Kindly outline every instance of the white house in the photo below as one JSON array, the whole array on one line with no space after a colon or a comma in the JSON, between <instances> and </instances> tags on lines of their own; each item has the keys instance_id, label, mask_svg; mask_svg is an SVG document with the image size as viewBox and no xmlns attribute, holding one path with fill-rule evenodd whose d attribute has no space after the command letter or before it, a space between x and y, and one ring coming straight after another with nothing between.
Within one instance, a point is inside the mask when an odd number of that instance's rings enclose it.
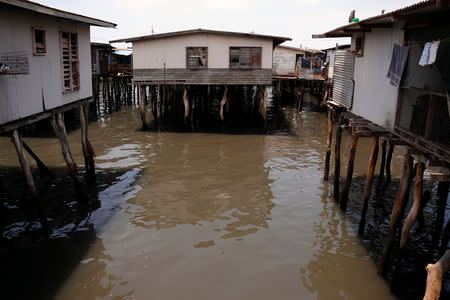
<instances>
[{"instance_id":1,"label":"white house","mask_svg":"<svg viewBox=\"0 0 450 300\"><path fill-rule=\"evenodd\" d=\"M90 25L115 28L115 24L55 9L31 2L22 0L0 0L0 64L5 65L0 75L0 131L7 131L36 120L46 118L50 110L76 103L80 101L89 99L92 95L91 66Z\"/></svg>"},{"instance_id":2,"label":"white house","mask_svg":"<svg viewBox=\"0 0 450 300\"><path fill-rule=\"evenodd\" d=\"M87 136L87 104L92 96L90 25L114 28L116 24L60 10L24 0L0 0L0 132L11 132L23 173L35 203L38 203L38 192L24 150L33 153L29 147L25 147L19 132L19 127L47 118L55 134L59 140L68 171L73 181L78 201L88 201L78 174L78 169L70 150L62 113L77 106L80 114L82 144L86 170L86 179L91 182L95 180L94 153ZM43 226L47 228L47 221L42 209L38 208L38 215ZM42 161L38 165L41 170Z\"/></svg>"},{"instance_id":3,"label":"white house","mask_svg":"<svg viewBox=\"0 0 450 300\"><path fill-rule=\"evenodd\" d=\"M133 82L145 84L165 83L202 84L271 85L272 75L272 64L273 48L290 38L247 33L242 33L200 29L190 30L158 34L110 41L111 43L122 42L133 42Z\"/></svg>"},{"instance_id":4,"label":"white house","mask_svg":"<svg viewBox=\"0 0 450 300\"><path fill-rule=\"evenodd\" d=\"M449 66L450 62L450 45L448 41L450 35L449 4L442 4L438 1L422 1L422 2L390 12L345 25L320 35L313 35L314 38L351 37L351 50L340 50L335 53L333 84L333 101L349 111L391 131L415 143L415 145L449 160L450 138L450 120L448 112L448 94L450 90ZM409 46L408 58L403 75L409 79L398 86L391 84L391 79L387 77L395 44L402 46ZM425 43L441 40L436 61L432 64L420 67L419 62Z\"/></svg>"}]
</instances>

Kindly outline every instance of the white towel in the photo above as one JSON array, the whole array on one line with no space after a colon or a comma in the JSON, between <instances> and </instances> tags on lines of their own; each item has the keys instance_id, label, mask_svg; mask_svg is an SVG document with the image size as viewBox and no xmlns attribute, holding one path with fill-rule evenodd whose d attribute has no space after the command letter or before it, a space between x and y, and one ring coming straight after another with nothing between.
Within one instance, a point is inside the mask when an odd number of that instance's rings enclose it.
<instances>
[{"instance_id":1,"label":"white towel","mask_svg":"<svg viewBox=\"0 0 450 300\"><path fill-rule=\"evenodd\" d=\"M430 50L431 44L430 42L426 42L424 46L424 47L419 63L419 65L424 66L428 64L430 54Z\"/></svg>"},{"instance_id":2,"label":"white towel","mask_svg":"<svg viewBox=\"0 0 450 300\"><path fill-rule=\"evenodd\" d=\"M432 43L430 48L428 64L432 64L434 63L436 59L437 53L439 47L440 41L436 41Z\"/></svg>"},{"instance_id":3,"label":"white towel","mask_svg":"<svg viewBox=\"0 0 450 300\"><path fill-rule=\"evenodd\" d=\"M426 42L419 62L419 65L423 66L430 65L434 63L436 59L437 53L439 47L440 41L435 41L433 42Z\"/></svg>"}]
</instances>

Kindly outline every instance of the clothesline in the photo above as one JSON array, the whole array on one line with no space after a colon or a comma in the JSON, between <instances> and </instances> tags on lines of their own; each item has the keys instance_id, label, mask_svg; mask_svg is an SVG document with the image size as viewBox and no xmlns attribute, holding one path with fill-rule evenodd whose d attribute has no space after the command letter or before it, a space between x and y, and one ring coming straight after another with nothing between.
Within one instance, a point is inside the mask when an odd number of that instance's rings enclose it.
<instances>
[{"instance_id":1,"label":"clothesline","mask_svg":"<svg viewBox=\"0 0 450 300\"><path fill-rule=\"evenodd\" d=\"M430 42L428 41L426 42L415 42L409 43L408 47L409 46L411 47L414 46L418 46L425 45L425 43ZM435 41L439 40L441 44L444 43L450 42L450 38L445 38L443 39L439 39L435 40Z\"/></svg>"}]
</instances>

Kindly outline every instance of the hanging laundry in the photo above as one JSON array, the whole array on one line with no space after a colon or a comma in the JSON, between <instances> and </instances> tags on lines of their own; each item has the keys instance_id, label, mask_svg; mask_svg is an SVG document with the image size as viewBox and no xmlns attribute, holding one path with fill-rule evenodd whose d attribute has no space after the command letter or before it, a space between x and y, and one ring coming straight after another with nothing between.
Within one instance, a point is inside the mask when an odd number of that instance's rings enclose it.
<instances>
[{"instance_id":1,"label":"hanging laundry","mask_svg":"<svg viewBox=\"0 0 450 300\"><path fill-rule=\"evenodd\" d=\"M433 64L434 63L436 59L437 53L439 47L440 41L435 41L431 44L430 51L429 59L428 63L431 64Z\"/></svg>"},{"instance_id":2,"label":"hanging laundry","mask_svg":"<svg viewBox=\"0 0 450 300\"><path fill-rule=\"evenodd\" d=\"M394 44L389 70L387 76L390 80L392 85L398 86L403 85L408 81L407 75L409 74L407 71L407 62L409 54L410 46L401 46L397 44Z\"/></svg>"},{"instance_id":3,"label":"hanging laundry","mask_svg":"<svg viewBox=\"0 0 450 300\"><path fill-rule=\"evenodd\" d=\"M426 42L419 62L419 65L423 66L430 65L434 63L436 59L437 53L439 47L440 41L434 41L432 42Z\"/></svg>"},{"instance_id":4,"label":"hanging laundry","mask_svg":"<svg viewBox=\"0 0 450 300\"><path fill-rule=\"evenodd\" d=\"M424 46L424 47L419 63L419 65L424 66L428 64L430 54L430 50L431 44L430 42L426 42Z\"/></svg>"}]
</instances>

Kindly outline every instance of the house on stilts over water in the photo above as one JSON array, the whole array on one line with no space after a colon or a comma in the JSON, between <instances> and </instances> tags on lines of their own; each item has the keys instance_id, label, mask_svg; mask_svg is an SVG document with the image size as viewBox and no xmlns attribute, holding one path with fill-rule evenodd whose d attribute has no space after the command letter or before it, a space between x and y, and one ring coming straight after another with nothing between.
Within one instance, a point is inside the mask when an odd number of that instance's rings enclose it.
<instances>
[{"instance_id":1,"label":"house on stilts over water","mask_svg":"<svg viewBox=\"0 0 450 300\"><path fill-rule=\"evenodd\" d=\"M450 269L450 251L447 247L450 223L442 230L447 202L450 176L450 2L441 0L422 2L363 20L350 20L348 24L325 33L312 36L318 38L351 37L351 49L335 51L331 96L327 102L329 109L328 124L329 128L324 179L328 179L333 123L333 114L339 125L336 134L334 196L346 210L358 137L367 136L372 138L372 148L369 163L359 233L363 234L380 139L382 149L379 181L384 179L384 170L390 180L390 163L394 146L398 145L405 150L403 173L391 216L388 234L379 264L379 272L384 274L395 240L396 229L401 223L401 217L408 197L410 182L415 176L413 204L404 221L399 246L403 249L407 243L408 234L415 221L422 206L422 190L424 169L428 169L432 181L438 182L437 192L438 208L435 229L441 241L440 261L427 267L428 275L425 299L438 299L443 275ZM352 128L352 138L347 175L343 190L339 191L340 157L340 145L342 127L346 124Z\"/></svg>"},{"instance_id":2,"label":"house on stilts over water","mask_svg":"<svg viewBox=\"0 0 450 300\"><path fill-rule=\"evenodd\" d=\"M148 101L156 121L166 117L170 109L176 108L180 101L185 120L190 117L193 107L194 95L206 95L203 89L207 89L209 94L210 89L219 87L223 96L220 106L220 118L224 119L231 102L233 102L232 90L238 87L248 86L257 87L256 95L259 111L265 119L265 97L266 86L272 85L272 58L274 48L290 38L249 33L243 33L201 29L195 29L114 40L109 43L125 42L132 43L133 51L133 84L140 88L139 99L141 115L142 127L147 127L144 106ZM195 106L202 107L200 102ZM147 89L149 94L147 98Z\"/></svg>"},{"instance_id":3,"label":"house on stilts over water","mask_svg":"<svg viewBox=\"0 0 450 300\"><path fill-rule=\"evenodd\" d=\"M52 8L24 0L0 0L0 133L11 133L23 172L40 216L41 223L46 227L47 221L38 203L38 193L24 150L28 151L42 170L45 166L20 137L20 128L43 119L48 119L60 143L69 174L73 180L78 201L86 201L87 198L83 191L83 184L79 178L76 164L71 153L63 118L63 112L79 107L83 150L88 180L95 180L94 153L87 136L87 105L92 97L91 52L90 41L90 26L114 28L116 24Z\"/></svg>"}]
</instances>

